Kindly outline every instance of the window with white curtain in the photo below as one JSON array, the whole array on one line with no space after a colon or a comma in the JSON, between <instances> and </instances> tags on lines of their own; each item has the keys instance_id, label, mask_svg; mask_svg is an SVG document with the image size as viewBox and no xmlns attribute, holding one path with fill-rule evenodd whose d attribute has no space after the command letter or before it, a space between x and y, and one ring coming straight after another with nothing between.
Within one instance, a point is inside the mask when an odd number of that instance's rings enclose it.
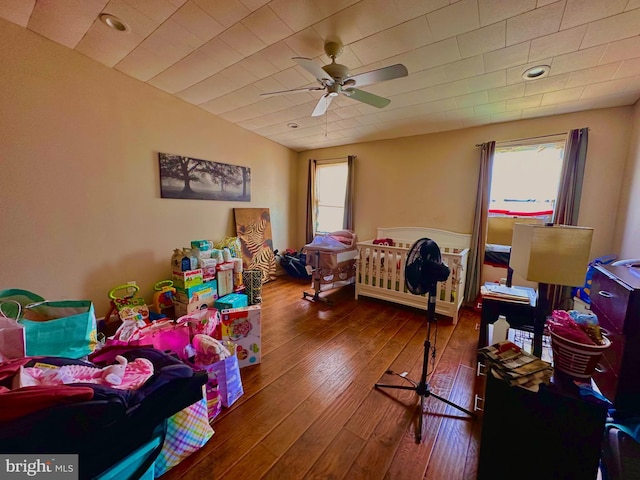
<instances>
[{"instance_id":1,"label":"window with white curtain","mask_svg":"<svg viewBox=\"0 0 640 480\"><path fill-rule=\"evenodd\" d=\"M326 233L343 229L344 214L348 171L347 159L343 161L318 161L316 166L315 185L315 231L319 233Z\"/></svg>"}]
</instances>

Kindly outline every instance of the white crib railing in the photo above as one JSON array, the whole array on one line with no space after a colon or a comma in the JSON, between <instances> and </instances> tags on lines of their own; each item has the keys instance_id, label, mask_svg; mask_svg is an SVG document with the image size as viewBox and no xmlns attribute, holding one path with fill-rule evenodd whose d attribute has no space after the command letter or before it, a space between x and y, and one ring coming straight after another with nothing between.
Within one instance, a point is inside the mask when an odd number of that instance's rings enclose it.
<instances>
[{"instance_id":1,"label":"white crib railing","mask_svg":"<svg viewBox=\"0 0 640 480\"><path fill-rule=\"evenodd\" d=\"M358 242L358 253L356 278L355 297L366 296L426 310L428 305L427 295L415 295L407 291L405 283L404 273L408 254L413 241L401 240L394 240L394 246L377 245L370 241ZM450 268L451 272L447 280L437 284L436 299L436 313L450 317L457 323L458 311L462 305L464 298L464 286L468 249L457 246L450 247L443 244L439 244L443 262ZM381 236L377 238L391 238Z\"/></svg>"}]
</instances>

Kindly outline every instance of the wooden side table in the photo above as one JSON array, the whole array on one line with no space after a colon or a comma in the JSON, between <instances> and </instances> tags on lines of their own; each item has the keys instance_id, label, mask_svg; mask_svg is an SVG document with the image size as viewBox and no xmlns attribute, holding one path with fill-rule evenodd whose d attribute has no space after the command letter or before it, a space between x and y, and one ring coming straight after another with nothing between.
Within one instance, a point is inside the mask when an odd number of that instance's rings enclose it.
<instances>
[{"instance_id":1,"label":"wooden side table","mask_svg":"<svg viewBox=\"0 0 640 480\"><path fill-rule=\"evenodd\" d=\"M534 334L539 332L540 342L540 355L542 350L541 347L542 332L544 325L539 326L542 328L536 328L535 319L535 301L531 300L528 304L523 304L505 301L499 299L484 297L482 300L482 308L478 348L486 347L488 343L487 328L489 324L493 324L498 318L499 315L504 315L511 327L522 329L522 327L528 327L534 330Z\"/></svg>"}]
</instances>

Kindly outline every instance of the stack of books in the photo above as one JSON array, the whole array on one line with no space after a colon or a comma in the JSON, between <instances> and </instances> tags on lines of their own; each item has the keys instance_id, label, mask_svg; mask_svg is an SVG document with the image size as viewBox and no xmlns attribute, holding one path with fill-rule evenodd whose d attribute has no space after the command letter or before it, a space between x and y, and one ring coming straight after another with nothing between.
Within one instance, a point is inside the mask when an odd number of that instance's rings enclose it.
<instances>
[{"instance_id":1,"label":"stack of books","mask_svg":"<svg viewBox=\"0 0 640 480\"><path fill-rule=\"evenodd\" d=\"M512 342L507 340L480 349L478 352L485 360L485 362L495 376L505 381L513 386L519 386L534 391L538 391L538 386L542 383L548 384L554 371L551 364L523 350Z\"/></svg>"},{"instance_id":2,"label":"stack of books","mask_svg":"<svg viewBox=\"0 0 640 480\"><path fill-rule=\"evenodd\" d=\"M492 298L510 302L535 305L535 293L532 289L528 289L516 287L506 287L508 286L492 283L486 283L481 288L481 295L485 298Z\"/></svg>"}]
</instances>

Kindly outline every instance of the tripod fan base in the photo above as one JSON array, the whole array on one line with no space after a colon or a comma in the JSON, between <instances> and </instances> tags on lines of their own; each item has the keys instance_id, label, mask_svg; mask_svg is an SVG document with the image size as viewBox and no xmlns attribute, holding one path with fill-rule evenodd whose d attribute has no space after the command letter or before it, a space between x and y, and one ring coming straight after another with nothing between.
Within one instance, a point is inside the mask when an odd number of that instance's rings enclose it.
<instances>
[{"instance_id":1,"label":"tripod fan base","mask_svg":"<svg viewBox=\"0 0 640 480\"><path fill-rule=\"evenodd\" d=\"M435 394L430 391L428 383L424 382L417 383L406 377L400 376L414 385L415 386L395 385L376 383L374 388L385 388L407 390L414 391L421 398L418 406L419 410L419 415L417 420L416 439L416 444L420 444L422 441L423 423L424 423L425 407L426 398L433 397L467 414L472 418L477 417L474 413L440 396Z\"/></svg>"},{"instance_id":2,"label":"tripod fan base","mask_svg":"<svg viewBox=\"0 0 640 480\"><path fill-rule=\"evenodd\" d=\"M425 399L431 396L461 411L474 418L476 414L444 398L432 393L427 382L429 355L431 351L431 324L437 322L435 317L437 282L446 280L450 273L449 268L443 264L439 247L432 239L424 238L415 242L408 253L405 268L405 279L407 290L414 294L423 294L428 293L427 320L427 335L424 343L423 362L420 381L416 382L407 378L404 374L398 376L410 382L412 386L400 385L388 385L376 383L374 388L388 388L414 391L420 398L419 406L420 413L416 435L416 443L421 444L424 416Z\"/></svg>"}]
</instances>

